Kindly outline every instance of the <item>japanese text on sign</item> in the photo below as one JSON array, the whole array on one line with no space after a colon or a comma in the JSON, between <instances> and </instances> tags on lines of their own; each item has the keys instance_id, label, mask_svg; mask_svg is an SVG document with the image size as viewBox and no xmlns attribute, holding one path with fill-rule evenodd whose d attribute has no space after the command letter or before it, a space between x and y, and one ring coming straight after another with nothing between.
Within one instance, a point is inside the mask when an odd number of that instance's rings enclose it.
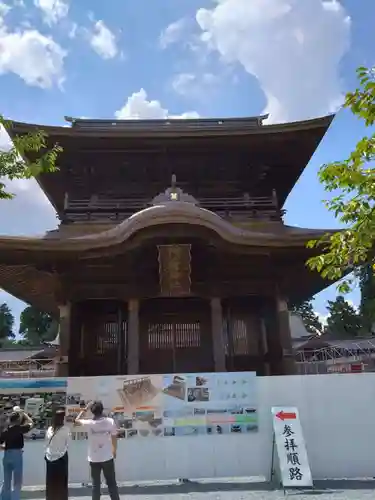
<instances>
[{"instance_id":1,"label":"japanese text on sign","mask_svg":"<svg viewBox=\"0 0 375 500\"><path fill-rule=\"evenodd\" d=\"M301 425L297 408L286 408L272 407L273 426L276 448L280 466L281 480L284 487L312 487L312 478Z\"/></svg>"}]
</instances>

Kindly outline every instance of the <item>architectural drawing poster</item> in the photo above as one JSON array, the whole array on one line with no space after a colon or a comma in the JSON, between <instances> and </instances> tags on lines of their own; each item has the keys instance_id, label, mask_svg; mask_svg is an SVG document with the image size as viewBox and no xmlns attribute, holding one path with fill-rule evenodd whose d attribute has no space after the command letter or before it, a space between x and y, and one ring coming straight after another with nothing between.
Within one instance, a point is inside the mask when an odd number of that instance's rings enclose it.
<instances>
[{"instance_id":1,"label":"architectural drawing poster","mask_svg":"<svg viewBox=\"0 0 375 500\"><path fill-rule=\"evenodd\" d=\"M257 397L257 381L255 372L217 373L126 376L91 377L69 378L67 389L67 421L72 422L80 410L90 401L98 399L102 401L108 414L115 419L118 429L118 436L122 438L149 437L163 437L193 435L212 435L236 433L250 433L258 430ZM73 437L77 439L85 439L85 434L78 431Z\"/></svg>"},{"instance_id":2,"label":"architectural drawing poster","mask_svg":"<svg viewBox=\"0 0 375 500\"><path fill-rule=\"evenodd\" d=\"M86 439L88 435L79 428L74 428L72 424L78 413L91 401L99 399L103 402L107 414L114 418L118 429L118 438L166 437L192 435L215 435L235 433L250 433L258 430L256 373L251 372L121 376L36 379L0 379L0 431L7 425L9 416L14 406L21 406L34 420L34 429L25 437L30 440L44 439L46 430L50 423L53 409L66 405L67 421L72 427L72 439L77 440Z\"/></svg>"}]
</instances>

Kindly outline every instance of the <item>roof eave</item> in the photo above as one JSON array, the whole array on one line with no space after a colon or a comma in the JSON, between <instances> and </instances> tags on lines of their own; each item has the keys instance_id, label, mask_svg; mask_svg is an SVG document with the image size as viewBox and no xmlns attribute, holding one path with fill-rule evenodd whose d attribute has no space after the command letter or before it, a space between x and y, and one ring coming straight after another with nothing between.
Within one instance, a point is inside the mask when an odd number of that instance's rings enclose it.
<instances>
[{"instance_id":1,"label":"roof eave","mask_svg":"<svg viewBox=\"0 0 375 500\"><path fill-rule=\"evenodd\" d=\"M99 257L101 248L107 252L109 247L116 247L120 245L126 246L127 239L121 240L114 238L110 241L105 238L99 238L100 234L94 235L90 240L86 237L74 237L65 239L49 238L2 237L0 237L0 252L43 252L46 259L50 256L63 253L74 255L82 254L96 250ZM305 248L308 241L322 238L338 232L337 230L325 231L314 230L313 232L307 232L296 235L285 235L254 239L252 242L244 240L235 242L227 241L235 246L276 249L291 248ZM129 239L136 234L136 233L129 235ZM29 254L28 259L33 258ZM106 233L110 232L111 230L106 231Z\"/></svg>"},{"instance_id":2,"label":"roof eave","mask_svg":"<svg viewBox=\"0 0 375 500\"><path fill-rule=\"evenodd\" d=\"M60 275L55 275L55 284L51 283L51 279L50 274L40 270L31 255L28 259L28 266L15 266L3 263L2 268L6 270L5 276L5 280L0 279L0 284L5 290L18 298L39 308L53 315L58 315L58 304L55 295L56 284L60 279ZM316 272L311 271L303 264L314 251L310 249L305 248L303 253L301 253L302 247L296 255L298 266L298 279L292 278L288 275L290 267L284 268L282 283L280 283L282 289L285 290L287 296L292 299L307 299L334 283L334 282L323 278ZM49 258L53 258L54 253L49 252L43 255L44 264L48 266L48 262ZM78 255L70 254L72 258ZM65 258L65 265L69 263ZM101 258L100 254L97 259ZM34 287L37 282L38 286Z\"/></svg>"},{"instance_id":3,"label":"roof eave","mask_svg":"<svg viewBox=\"0 0 375 500\"><path fill-rule=\"evenodd\" d=\"M43 130L51 137L55 139L67 137L75 138L86 137L144 137L205 136L221 137L225 135L231 136L242 135L261 135L269 133L282 133L295 132L322 127L327 130L336 115L332 114L326 116L308 120L280 124L262 125L256 125L253 118L237 118L204 120L200 119L191 120L151 120L141 121L137 120L115 121L103 120L103 126L81 128L76 126L68 127L33 124L10 121L6 132L12 137L28 133L38 130ZM109 126L112 122L113 126Z\"/></svg>"}]
</instances>

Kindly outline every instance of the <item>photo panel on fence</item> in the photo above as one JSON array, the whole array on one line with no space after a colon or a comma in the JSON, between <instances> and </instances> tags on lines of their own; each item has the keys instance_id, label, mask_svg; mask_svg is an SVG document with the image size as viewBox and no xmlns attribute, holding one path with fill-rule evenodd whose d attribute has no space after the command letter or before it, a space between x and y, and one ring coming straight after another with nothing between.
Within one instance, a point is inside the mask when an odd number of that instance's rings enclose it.
<instances>
[{"instance_id":1,"label":"photo panel on fence","mask_svg":"<svg viewBox=\"0 0 375 500\"><path fill-rule=\"evenodd\" d=\"M258 431L256 376L254 372L236 373L171 374L163 375L149 375L75 378L68 379L67 398L67 421L72 423L77 415L86 405L88 401L99 399L103 401L107 414L113 418L118 428L118 437L122 439L165 438L196 436L216 436L232 434L248 434ZM75 439L84 439L84 433L73 430Z\"/></svg>"},{"instance_id":2,"label":"photo panel on fence","mask_svg":"<svg viewBox=\"0 0 375 500\"><path fill-rule=\"evenodd\" d=\"M216 453L215 442L222 440L225 450L233 449L228 444L238 440L240 436L256 436L258 429L257 383L256 373L245 372L241 373L219 373L177 374L40 379L0 379L0 431L7 426L9 415L15 406L19 406L34 420L34 427L25 437L25 460L24 486L43 484L45 480L45 466L44 461L45 435L54 410L66 406L66 423L70 426L72 440L70 444L70 481L76 483L87 482L89 478L89 467L83 467L81 462L87 458L87 433L73 425L77 415L92 400L102 400L107 415L113 418L116 424L119 441L116 467L119 481L134 480L171 479L178 477L208 477L223 469L223 455ZM229 461L235 458L226 456Z\"/></svg>"}]
</instances>

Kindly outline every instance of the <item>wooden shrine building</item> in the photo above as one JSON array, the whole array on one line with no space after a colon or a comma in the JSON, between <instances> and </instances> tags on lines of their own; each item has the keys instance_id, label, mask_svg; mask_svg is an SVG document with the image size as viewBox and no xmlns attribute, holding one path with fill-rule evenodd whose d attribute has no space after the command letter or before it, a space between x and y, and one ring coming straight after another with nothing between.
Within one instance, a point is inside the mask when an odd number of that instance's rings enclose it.
<instances>
[{"instance_id":1,"label":"wooden shrine building","mask_svg":"<svg viewBox=\"0 0 375 500\"><path fill-rule=\"evenodd\" d=\"M326 232L290 227L283 223L283 204L334 118L329 116L313 120L280 125L263 125L263 118L124 121L71 119L71 127L39 126L13 122L9 135L24 134L42 128L48 135L49 144L59 143L64 148L58 160L58 173L40 175L38 182L56 211L60 223L57 229L40 238L0 237L0 287L22 300L54 315L60 315L60 375L79 376L88 375L256 370L258 374L282 374L295 373L289 326L288 301L310 297L328 285L320 276L309 271L304 264L313 251L306 248L306 242Z\"/></svg>"}]
</instances>

